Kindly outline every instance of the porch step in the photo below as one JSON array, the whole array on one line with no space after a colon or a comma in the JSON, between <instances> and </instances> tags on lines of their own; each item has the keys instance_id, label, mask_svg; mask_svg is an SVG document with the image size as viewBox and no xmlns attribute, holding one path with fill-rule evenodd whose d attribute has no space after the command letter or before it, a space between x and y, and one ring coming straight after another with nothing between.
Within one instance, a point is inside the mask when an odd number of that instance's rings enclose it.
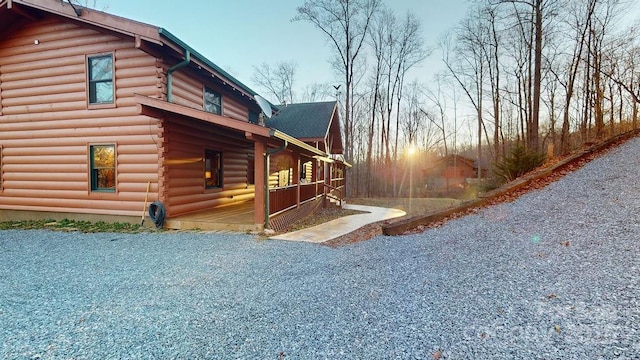
<instances>
[{"instance_id":1,"label":"porch step","mask_svg":"<svg viewBox=\"0 0 640 360\"><path fill-rule=\"evenodd\" d=\"M339 200L332 197L328 197L329 200L328 207L333 208L341 208ZM344 201L343 202L344 204Z\"/></svg>"},{"instance_id":2,"label":"porch step","mask_svg":"<svg viewBox=\"0 0 640 360\"><path fill-rule=\"evenodd\" d=\"M262 231L262 225L248 224L241 224L225 223L205 221L191 220L169 219L165 221L165 228L173 230L191 230L214 231L244 232Z\"/></svg>"}]
</instances>

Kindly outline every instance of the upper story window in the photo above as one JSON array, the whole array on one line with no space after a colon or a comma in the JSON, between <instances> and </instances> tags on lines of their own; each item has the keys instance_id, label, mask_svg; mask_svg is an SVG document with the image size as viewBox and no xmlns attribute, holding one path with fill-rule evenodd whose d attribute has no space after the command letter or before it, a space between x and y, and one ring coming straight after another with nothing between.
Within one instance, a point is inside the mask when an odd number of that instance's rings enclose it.
<instances>
[{"instance_id":1,"label":"upper story window","mask_svg":"<svg viewBox=\"0 0 640 360\"><path fill-rule=\"evenodd\" d=\"M88 79L89 105L111 104L114 103L114 79L113 54L109 54L105 55L93 56L88 57Z\"/></svg>"},{"instance_id":2,"label":"upper story window","mask_svg":"<svg viewBox=\"0 0 640 360\"><path fill-rule=\"evenodd\" d=\"M204 111L219 115L222 115L222 102L221 95L209 88L205 86L204 93Z\"/></svg>"},{"instance_id":3,"label":"upper story window","mask_svg":"<svg viewBox=\"0 0 640 360\"><path fill-rule=\"evenodd\" d=\"M259 119L259 115L257 112L250 110L248 112L248 121L249 123L258 124Z\"/></svg>"}]
</instances>

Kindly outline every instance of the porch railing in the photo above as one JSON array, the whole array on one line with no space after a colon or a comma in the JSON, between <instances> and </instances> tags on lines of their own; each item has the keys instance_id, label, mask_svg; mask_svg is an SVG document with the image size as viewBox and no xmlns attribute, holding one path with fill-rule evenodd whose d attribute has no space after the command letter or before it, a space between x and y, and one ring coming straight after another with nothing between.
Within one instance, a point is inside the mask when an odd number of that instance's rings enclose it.
<instances>
[{"instance_id":1,"label":"porch railing","mask_svg":"<svg viewBox=\"0 0 640 360\"><path fill-rule=\"evenodd\" d=\"M290 185L290 186L271 188L269 190L269 213L272 215L276 215L281 212L288 210L297 206L297 185ZM311 200L316 199L324 194L324 182L321 180L315 182L300 184L300 204L304 203Z\"/></svg>"},{"instance_id":2,"label":"porch railing","mask_svg":"<svg viewBox=\"0 0 640 360\"><path fill-rule=\"evenodd\" d=\"M331 179L331 186L335 188L339 188L345 185L345 180L346 179L342 178Z\"/></svg>"},{"instance_id":3,"label":"porch railing","mask_svg":"<svg viewBox=\"0 0 640 360\"><path fill-rule=\"evenodd\" d=\"M310 183L300 184L300 199L301 203L317 198L317 196L322 195L322 181L319 181ZM319 187L320 191L317 191ZM317 185L320 184L320 186Z\"/></svg>"},{"instance_id":4,"label":"porch railing","mask_svg":"<svg viewBox=\"0 0 640 360\"><path fill-rule=\"evenodd\" d=\"M290 186L271 188L269 190L269 213L273 215L280 212L291 208L297 206L297 185L290 185Z\"/></svg>"}]
</instances>

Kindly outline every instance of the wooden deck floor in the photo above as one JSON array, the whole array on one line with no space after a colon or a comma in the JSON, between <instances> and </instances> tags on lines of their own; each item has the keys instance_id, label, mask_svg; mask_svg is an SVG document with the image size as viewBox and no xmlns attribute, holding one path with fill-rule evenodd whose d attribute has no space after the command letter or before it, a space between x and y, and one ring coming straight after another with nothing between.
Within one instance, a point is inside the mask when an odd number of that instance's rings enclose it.
<instances>
[{"instance_id":1,"label":"wooden deck floor","mask_svg":"<svg viewBox=\"0 0 640 360\"><path fill-rule=\"evenodd\" d=\"M254 201L250 201L239 204L235 204L211 209L207 211L194 213L167 219L165 223L167 229L188 230L223 231L234 231L241 232L262 230L263 226L254 224Z\"/></svg>"}]
</instances>

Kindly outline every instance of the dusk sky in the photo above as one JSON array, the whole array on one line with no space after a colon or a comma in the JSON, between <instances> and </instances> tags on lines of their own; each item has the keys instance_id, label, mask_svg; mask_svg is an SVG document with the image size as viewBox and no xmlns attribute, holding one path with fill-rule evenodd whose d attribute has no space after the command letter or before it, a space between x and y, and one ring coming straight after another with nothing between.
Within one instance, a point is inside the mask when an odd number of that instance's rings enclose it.
<instances>
[{"instance_id":1,"label":"dusk sky","mask_svg":"<svg viewBox=\"0 0 640 360\"><path fill-rule=\"evenodd\" d=\"M265 62L272 64L283 61L297 62L295 89L301 89L312 83L337 83L335 75L328 62L333 50L321 32L309 23L290 21L296 14L296 7L303 4L305 0L283 0L267 1L245 0L203 0L184 2L172 0L147 0L123 1L97 0L96 8L114 14L165 28L215 63L255 90L261 92L258 86L252 82L253 67ZM409 10L417 15L422 22L426 46L434 45L442 33L456 25L464 15L469 4L469 0L388 0L387 4L402 18ZM429 81L440 64L438 56L434 53L421 67L414 70L413 75L423 82Z\"/></svg>"}]
</instances>

